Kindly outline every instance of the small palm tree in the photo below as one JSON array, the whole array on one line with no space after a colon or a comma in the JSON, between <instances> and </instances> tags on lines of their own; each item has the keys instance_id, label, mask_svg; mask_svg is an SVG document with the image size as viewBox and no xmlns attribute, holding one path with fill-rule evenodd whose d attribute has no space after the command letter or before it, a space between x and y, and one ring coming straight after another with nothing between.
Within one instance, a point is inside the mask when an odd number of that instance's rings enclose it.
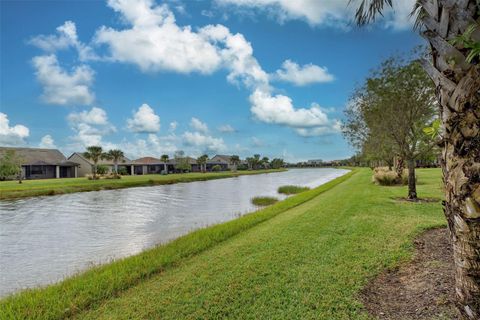
<instances>
[{"instance_id":1,"label":"small palm tree","mask_svg":"<svg viewBox=\"0 0 480 320\"><path fill-rule=\"evenodd\" d=\"M169 159L169 158L168 154L163 154L160 159L161 159L161 160L164 164L164 172L166 173L168 172L167 167L167 163Z\"/></svg>"},{"instance_id":2,"label":"small palm tree","mask_svg":"<svg viewBox=\"0 0 480 320\"><path fill-rule=\"evenodd\" d=\"M107 154L109 159L113 160L114 166L114 173L116 177L118 174L118 162L124 158L124 152L118 149L112 149L114 150L110 150Z\"/></svg>"},{"instance_id":3,"label":"small palm tree","mask_svg":"<svg viewBox=\"0 0 480 320\"><path fill-rule=\"evenodd\" d=\"M208 155L205 154L197 158L197 163L200 167L200 169L204 174L206 171L206 163L208 159Z\"/></svg>"},{"instance_id":4,"label":"small palm tree","mask_svg":"<svg viewBox=\"0 0 480 320\"><path fill-rule=\"evenodd\" d=\"M108 159L109 155L103 152L103 151L102 147L98 146L90 146L86 148L87 151L83 153L83 156L93 161L92 171L93 175L93 179L96 180L97 176L96 177L97 167L98 161L101 159Z\"/></svg>"},{"instance_id":5,"label":"small palm tree","mask_svg":"<svg viewBox=\"0 0 480 320\"><path fill-rule=\"evenodd\" d=\"M240 159L238 155L232 155L230 158L230 163L233 167L233 171L235 172L237 171L237 167L240 162Z\"/></svg>"},{"instance_id":6,"label":"small palm tree","mask_svg":"<svg viewBox=\"0 0 480 320\"><path fill-rule=\"evenodd\" d=\"M267 169L269 165L269 158L267 157L263 157L261 161L262 164L265 169Z\"/></svg>"},{"instance_id":7,"label":"small palm tree","mask_svg":"<svg viewBox=\"0 0 480 320\"><path fill-rule=\"evenodd\" d=\"M254 154L253 159L253 169L258 169L261 164L261 161L260 154Z\"/></svg>"}]
</instances>

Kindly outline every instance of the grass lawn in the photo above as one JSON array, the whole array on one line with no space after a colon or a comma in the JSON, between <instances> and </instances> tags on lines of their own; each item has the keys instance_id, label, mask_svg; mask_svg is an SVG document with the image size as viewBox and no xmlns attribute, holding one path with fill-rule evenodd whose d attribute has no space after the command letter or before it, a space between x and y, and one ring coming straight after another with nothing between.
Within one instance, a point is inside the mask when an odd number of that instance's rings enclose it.
<instances>
[{"instance_id":1,"label":"grass lawn","mask_svg":"<svg viewBox=\"0 0 480 320\"><path fill-rule=\"evenodd\" d=\"M28 291L0 302L0 308L8 316L20 319L28 317L46 319L61 318L67 315L80 319L216 319L224 318L243 319L369 319L357 297L359 290L373 277L384 269L407 261L411 254L413 237L424 229L445 225L440 203L408 203L394 200L407 194L406 187L384 187L371 184L371 169L361 169L347 179L342 177L323 186L299 194L257 212L230 222L195 232L170 244L124 260L124 268L129 263L139 266L150 257L159 257L171 248L176 257L138 281L123 286L122 290L107 290L115 284L115 280L130 274L120 267L122 262L117 263L117 269L112 269L112 265L103 267L104 273L109 271L111 284L98 293L109 276L99 277L100 272L95 270L63 284L40 290ZM442 198L440 173L438 169L418 169L419 184L417 190L420 197ZM84 303L88 296L81 292L71 293L84 278L92 295L97 294L97 299ZM204 245L209 238L210 245Z\"/></svg>"},{"instance_id":2,"label":"grass lawn","mask_svg":"<svg viewBox=\"0 0 480 320\"><path fill-rule=\"evenodd\" d=\"M228 172L192 173L162 175L156 174L146 175L124 176L120 179L89 180L85 177L77 178L48 179L34 180L24 180L21 185L16 181L0 181L0 200L37 196L51 195L69 193L87 191L95 191L107 189L114 189L143 186L197 181L233 177L241 175L257 174L282 171L283 169L277 170L268 170Z\"/></svg>"}]
</instances>

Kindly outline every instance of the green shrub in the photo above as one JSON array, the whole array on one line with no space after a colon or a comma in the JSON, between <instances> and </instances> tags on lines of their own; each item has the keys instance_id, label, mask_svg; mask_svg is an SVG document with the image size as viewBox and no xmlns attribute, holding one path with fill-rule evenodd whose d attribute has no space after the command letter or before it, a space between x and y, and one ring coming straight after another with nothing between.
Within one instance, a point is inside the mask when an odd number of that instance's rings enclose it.
<instances>
[{"instance_id":1,"label":"green shrub","mask_svg":"<svg viewBox=\"0 0 480 320\"><path fill-rule=\"evenodd\" d=\"M108 166L104 165L98 165L96 170L97 172L97 174L104 174L108 173L109 169Z\"/></svg>"},{"instance_id":2,"label":"green shrub","mask_svg":"<svg viewBox=\"0 0 480 320\"><path fill-rule=\"evenodd\" d=\"M221 171L221 166L219 165L214 165L211 170L215 172L217 172Z\"/></svg>"},{"instance_id":3,"label":"green shrub","mask_svg":"<svg viewBox=\"0 0 480 320\"><path fill-rule=\"evenodd\" d=\"M252 204L253 204L257 206L268 206L278 202L278 199L273 197L255 197L251 199Z\"/></svg>"},{"instance_id":4,"label":"green shrub","mask_svg":"<svg viewBox=\"0 0 480 320\"><path fill-rule=\"evenodd\" d=\"M278 188L278 193L289 195L293 194L297 194L308 190L311 188L307 187L297 186L291 185L285 185L287 186L282 186Z\"/></svg>"},{"instance_id":5,"label":"green shrub","mask_svg":"<svg viewBox=\"0 0 480 320\"><path fill-rule=\"evenodd\" d=\"M118 169L118 174L123 175L128 175L128 172L126 168L124 167L122 167Z\"/></svg>"}]
</instances>

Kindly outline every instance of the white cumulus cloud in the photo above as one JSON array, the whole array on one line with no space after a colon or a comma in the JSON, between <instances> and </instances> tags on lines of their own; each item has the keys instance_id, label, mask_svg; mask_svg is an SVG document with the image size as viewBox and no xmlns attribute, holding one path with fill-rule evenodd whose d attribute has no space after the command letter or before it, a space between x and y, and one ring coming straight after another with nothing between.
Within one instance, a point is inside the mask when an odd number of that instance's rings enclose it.
<instances>
[{"instance_id":1,"label":"white cumulus cloud","mask_svg":"<svg viewBox=\"0 0 480 320\"><path fill-rule=\"evenodd\" d=\"M13 146L17 146L25 144L25 139L29 136L30 132L26 126L18 124L10 127L9 120L7 114L0 112L0 145Z\"/></svg>"},{"instance_id":2,"label":"white cumulus cloud","mask_svg":"<svg viewBox=\"0 0 480 320\"><path fill-rule=\"evenodd\" d=\"M128 0L109 0L107 4L122 16L123 20L132 27L121 30L105 27L98 29L94 41L98 44L106 44L110 53L110 58L115 61L130 63L137 65L144 71L173 71L183 73L197 72L208 74L220 67L221 59L214 45L192 30L190 26L181 27L176 24L174 15L165 4L156 6L153 1L149 0L132 1Z\"/></svg>"},{"instance_id":3,"label":"white cumulus cloud","mask_svg":"<svg viewBox=\"0 0 480 320\"><path fill-rule=\"evenodd\" d=\"M75 23L71 21L66 21L64 24L56 28L57 33L52 35L39 35L30 39L29 43L49 53L54 53L57 51L66 49L72 47L77 50L80 60L95 60L99 58L94 53L91 47L84 44L78 39L76 27Z\"/></svg>"},{"instance_id":4,"label":"white cumulus cloud","mask_svg":"<svg viewBox=\"0 0 480 320\"><path fill-rule=\"evenodd\" d=\"M69 73L59 65L57 58L53 53L49 55L39 56L34 57L32 61L37 79L43 87L43 99L48 103L60 105L90 105L94 100L94 95L90 89L94 79L94 71L86 65L81 65L74 68Z\"/></svg>"},{"instance_id":5,"label":"white cumulus cloud","mask_svg":"<svg viewBox=\"0 0 480 320\"><path fill-rule=\"evenodd\" d=\"M232 126L228 124L225 124L220 126L219 125L218 129L220 132L225 133L232 133L236 131Z\"/></svg>"},{"instance_id":6,"label":"white cumulus cloud","mask_svg":"<svg viewBox=\"0 0 480 320\"><path fill-rule=\"evenodd\" d=\"M199 132L203 133L207 133L209 130L207 124L198 119L199 118L192 117L190 123L191 128Z\"/></svg>"},{"instance_id":7,"label":"white cumulus cloud","mask_svg":"<svg viewBox=\"0 0 480 320\"><path fill-rule=\"evenodd\" d=\"M327 116L320 108L315 105L310 108L294 108L290 97L283 95L272 95L268 92L265 92L261 90L255 90L253 94L250 97L251 105L251 110L255 117L263 122L284 125L297 128L307 127L322 126L326 125L330 122Z\"/></svg>"},{"instance_id":8,"label":"white cumulus cloud","mask_svg":"<svg viewBox=\"0 0 480 320\"><path fill-rule=\"evenodd\" d=\"M291 60L287 60L282 64L282 68L277 70L276 73L271 76L272 80L278 80L292 83L298 86L303 86L308 85L314 83L321 83L330 82L334 80L334 76L328 72L327 68L318 66L313 64L309 64L301 66Z\"/></svg>"},{"instance_id":9,"label":"white cumulus cloud","mask_svg":"<svg viewBox=\"0 0 480 320\"><path fill-rule=\"evenodd\" d=\"M77 149L73 151L78 151L92 145L104 145L102 140L104 136L112 133L116 131L116 129L108 120L106 112L100 108L94 107L89 111L73 112L68 115L67 118L71 128L74 132L74 135L69 138L74 142L69 147L69 149Z\"/></svg>"},{"instance_id":10,"label":"white cumulus cloud","mask_svg":"<svg viewBox=\"0 0 480 320\"><path fill-rule=\"evenodd\" d=\"M140 133L157 133L160 129L160 118L151 107L147 104L142 104L136 112L134 112L132 119L127 119L127 127L130 131Z\"/></svg>"},{"instance_id":11,"label":"white cumulus cloud","mask_svg":"<svg viewBox=\"0 0 480 320\"><path fill-rule=\"evenodd\" d=\"M70 122L75 123L81 123L81 122L94 125L104 125L108 124L108 119L107 114L105 110L97 107L92 107L89 111L85 110L80 112L73 112L68 115L67 118Z\"/></svg>"},{"instance_id":12,"label":"white cumulus cloud","mask_svg":"<svg viewBox=\"0 0 480 320\"><path fill-rule=\"evenodd\" d=\"M220 152L226 150L226 146L222 138L216 138L209 135L206 135L199 132L192 132L187 131L183 135L185 145L190 146L196 147L202 152Z\"/></svg>"},{"instance_id":13,"label":"white cumulus cloud","mask_svg":"<svg viewBox=\"0 0 480 320\"><path fill-rule=\"evenodd\" d=\"M359 4L359 0L327 0L323 1L317 0L216 0L217 4L224 5L224 8L238 8L255 10L266 13L270 16L274 16L281 24L288 20L302 20L313 26L329 26L344 29L351 25L354 18L355 12ZM385 11L383 20L386 27L391 27L399 30L408 28L412 26L412 22L409 18L409 14L414 6L416 0L405 0L403 1L393 1L394 6L393 10L387 7Z\"/></svg>"},{"instance_id":14,"label":"white cumulus cloud","mask_svg":"<svg viewBox=\"0 0 480 320\"><path fill-rule=\"evenodd\" d=\"M39 145L40 148L53 149L57 148L56 147L54 140L51 135L48 134L42 137L40 142Z\"/></svg>"}]
</instances>

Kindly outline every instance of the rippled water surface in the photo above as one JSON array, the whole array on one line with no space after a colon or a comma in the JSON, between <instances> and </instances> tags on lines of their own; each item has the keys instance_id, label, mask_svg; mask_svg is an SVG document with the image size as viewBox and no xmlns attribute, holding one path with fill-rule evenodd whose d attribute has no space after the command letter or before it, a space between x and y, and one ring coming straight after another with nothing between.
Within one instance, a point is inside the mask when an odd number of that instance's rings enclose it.
<instances>
[{"instance_id":1,"label":"rippled water surface","mask_svg":"<svg viewBox=\"0 0 480 320\"><path fill-rule=\"evenodd\" d=\"M0 296L25 288L52 283L95 264L104 263L116 258L132 255L160 243L168 241L195 229L233 219L243 214L258 209L250 203L251 197L267 195L281 197L276 191L279 186L290 184L315 187L346 173L346 170L330 169L294 169L286 172L245 176L225 179L157 186L79 193L0 202Z\"/></svg>"}]
</instances>

